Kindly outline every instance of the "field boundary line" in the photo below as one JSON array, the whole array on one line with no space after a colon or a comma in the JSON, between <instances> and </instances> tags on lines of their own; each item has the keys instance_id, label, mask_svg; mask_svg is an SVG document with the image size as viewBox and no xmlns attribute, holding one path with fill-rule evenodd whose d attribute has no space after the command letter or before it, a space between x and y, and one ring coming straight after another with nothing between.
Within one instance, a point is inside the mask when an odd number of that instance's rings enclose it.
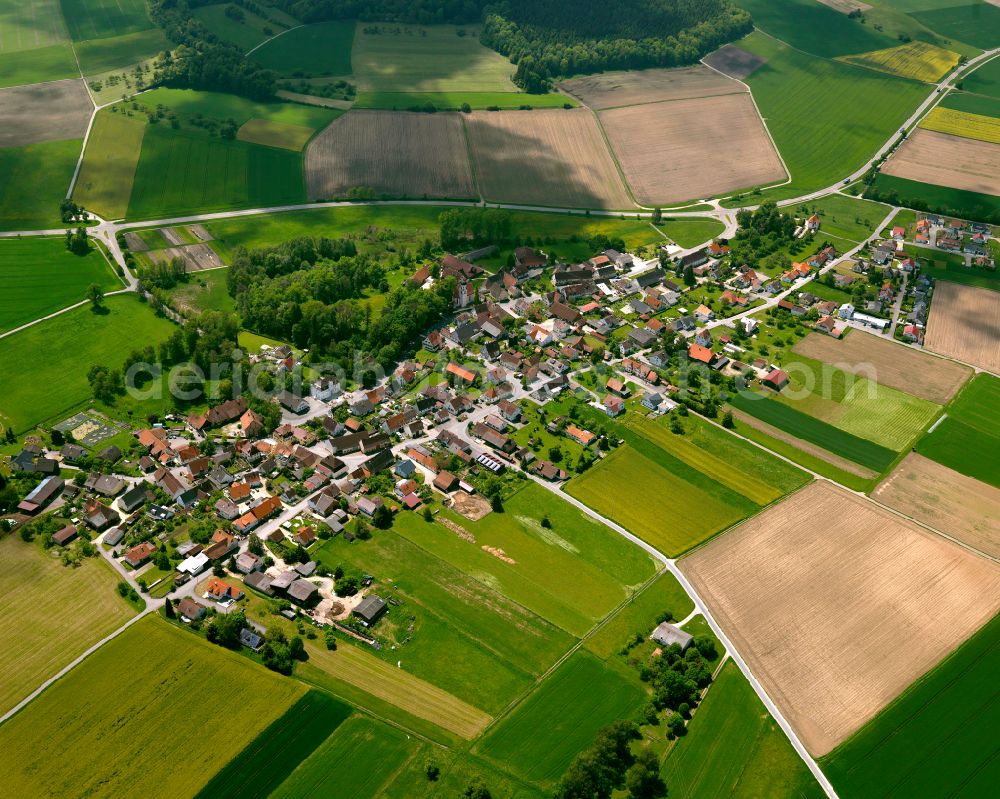
<instances>
[{"instance_id":1,"label":"field boundary line","mask_svg":"<svg viewBox=\"0 0 1000 799\"><path fill-rule=\"evenodd\" d=\"M464 113L460 115L463 135L463 140L465 144L466 156L469 163L474 190L478 196L480 205L485 205L486 202L484 192L480 180L478 165L473 153L471 140L467 124Z\"/></svg>"},{"instance_id":2,"label":"field boundary line","mask_svg":"<svg viewBox=\"0 0 1000 799\"><path fill-rule=\"evenodd\" d=\"M586 104L582 104L592 115L605 146L618 173L624 187L629 197L637 208L652 212L654 208L650 206L645 206L639 203L634 191L625 174L617 153L611 143L608 135L600 117L600 113Z\"/></svg>"},{"instance_id":3,"label":"field boundary line","mask_svg":"<svg viewBox=\"0 0 1000 799\"><path fill-rule=\"evenodd\" d=\"M294 27L286 29L277 34L266 39L245 53L243 57L247 57L260 48L277 38L287 33L307 26L304 24L300 24Z\"/></svg>"}]
</instances>

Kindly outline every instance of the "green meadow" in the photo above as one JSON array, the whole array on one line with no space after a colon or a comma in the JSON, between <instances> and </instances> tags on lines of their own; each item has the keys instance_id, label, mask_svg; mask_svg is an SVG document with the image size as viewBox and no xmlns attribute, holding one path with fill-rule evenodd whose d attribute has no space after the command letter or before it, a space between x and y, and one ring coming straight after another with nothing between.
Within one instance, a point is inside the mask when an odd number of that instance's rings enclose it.
<instances>
[{"instance_id":1,"label":"green meadow","mask_svg":"<svg viewBox=\"0 0 1000 799\"><path fill-rule=\"evenodd\" d=\"M117 36L144 30L153 27L148 14L145 0L60 0L63 14L71 37L74 41L83 41Z\"/></svg>"},{"instance_id":2,"label":"green meadow","mask_svg":"<svg viewBox=\"0 0 1000 799\"><path fill-rule=\"evenodd\" d=\"M75 201L106 219L123 219L126 214L146 129L145 119L130 117L104 109L98 113L92 127L81 170L74 188Z\"/></svg>"},{"instance_id":3,"label":"green meadow","mask_svg":"<svg viewBox=\"0 0 1000 799\"><path fill-rule=\"evenodd\" d=\"M683 248L690 248L719 236L723 233L725 228L719 220L694 218L688 219L672 219L667 217L659 226L670 239Z\"/></svg>"},{"instance_id":4,"label":"green meadow","mask_svg":"<svg viewBox=\"0 0 1000 799\"><path fill-rule=\"evenodd\" d=\"M154 315L152 311L133 296L116 296L105 299L106 314L95 314L88 305L63 314L0 340L0 370L8 374L24 372L26 353L30 353L31 373L29 378L8 381L0 401L0 419L18 432L23 432L45 421L59 421L59 417L88 401L92 397L86 373L94 364L119 368L131 349L149 344L156 345L175 329L171 323Z\"/></svg>"},{"instance_id":5,"label":"green meadow","mask_svg":"<svg viewBox=\"0 0 1000 799\"><path fill-rule=\"evenodd\" d=\"M0 88L79 77L79 72L71 45L66 41L46 47L16 52L0 51Z\"/></svg>"},{"instance_id":6,"label":"green meadow","mask_svg":"<svg viewBox=\"0 0 1000 799\"><path fill-rule=\"evenodd\" d=\"M880 173L876 177L874 185L881 199L894 204L926 207L945 214L973 220L985 219L1000 212L1000 197L914 181Z\"/></svg>"},{"instance_id":7,"label":"green meadow","mask_svg":"<svg viewBox=\"0 0 1000 799\"><path fill-rule=\"evenodd\" d=\"M0 53L10 53L35 49L53 45L66 39L66 30L59 7L59 0L0 0Z\"/></svg>"},{"instance_id":8,"label":"green meadow","mask_svg":"<svg viewBox=\"0 0 1000 799\"><path fill-rule=\"evenodd\" d=\"M355 22L338 20L307 25L293 29L274 38L254 51L250 57L259 64L282 75L299 77L342 76L350 75L352 71L351 56L355 30Z\"/></svg>"},{"instance_id":9,"label":"green meadow","mask_svg":"<svg viewBox=\"0 0 1000 799\"><path fill-rule=\"evenodd\" d=\"M155 28L112 37L78 42L73 46L84 75L89 77L112 70L130 67L173 47L161 29Z\"/></svg>"},{"instance_id":10,"label":"green meadow","mask_svg":"<svg viewBox=\"0 0 1000 799\"><path fill-rule=\"evenodd\" d=\"M85 289L96 282L105 292L123 289L123 284L115 275L101 251L93 247L85 257L68 252L63 237L49 238L32 237L20 239L0 239L0 284L5 289L0 295L0 332L12 329L84 300Z\"/></svg>"},{"instance_id":11,"label":"green meadow","mask_svg":"<svg viewBox=\"0 0 1000 799\"><path fill-rule=\"evenodd\" d=\"M880 203L835 193L794 208L796 215L807 217L813 213L819 214L821 221L821 227L817 236L820 241L829 235L839 237L855 243L860 243L876 232L878 226L890 211L890 206Z\"/></svg>"},{"instance_id":12,"label":"green meadow","mask_svg":"<svg viewBox=\"0 0 1000 799\"><path fill-rule=\"evenodd\" d=\"M0 230L31 230L64 228L58 213L60 202L65 198L82 146L82 140L68 140L46 142L19 147L0 148L0 209Z\"/></svg>"},{"instance_id":13,"label":"green meadow","mask_svg":"<svg viewBox=\"0 0 1000 799\"><path fill-rule=\"evenodd\" d=\"M1000 99L1000 58L993 58L977 68L962 79L964 90L982 95L986 95L990 97Z\"/></svg>"}]
</instances>

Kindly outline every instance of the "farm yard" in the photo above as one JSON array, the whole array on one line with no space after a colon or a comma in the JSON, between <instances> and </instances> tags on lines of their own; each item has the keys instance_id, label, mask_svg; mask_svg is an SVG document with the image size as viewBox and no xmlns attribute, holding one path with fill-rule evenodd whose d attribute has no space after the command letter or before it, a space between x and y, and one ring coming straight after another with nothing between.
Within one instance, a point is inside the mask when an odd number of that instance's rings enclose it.
<instances>
[{"instance_id":1,"label":"farm yard","mask_svg":"<svg viewBox=\"0 0 1000 799\"><path fill-rule=\"evenodd\" d=\"M891 507L941 531L994 558L1000 558L1000 490L948 468L916 453L910 453L873 493L872 497Z\"/></svg>"},{"instance_id":2,"label":"farm yard","mask_svg":"<svg viewBox=\"0 0 1000 799\"><path fill-rule=\"evenodd\" d=\"M724 797L768 797L772 799L817 799L824 794L773 718L769 715L750 685L734 663L730 660L723 667L691 722L686 735L676 741L668 753L661 772L673 799L720 799Z\"/></svg>"},{"instance_id":3,"label":"farm yard","mask_svg":"<svg viewBox=\"0 0 1000 799\"><path fill-rule=\"evenodd\" d=\"M4 612L0 621L0 666L5 676L0 693L0 713L5 713L34 690L38 685L56 673L89 647L126 622L136 611L115 592L116 575L101 559L84 559L79 567L65 567L59 559L36 543L26 543L11 534L0 540L0 554L4 567L0 575L0 587L4 597ZM65 596L74 596L75 602L70 608L62 605Z\"/></svg>"},{"instance_id":4,"label":"farm yard","mask_svg":"<svg viewBox=\"0 0 1000 799\"><path fill-rule=\"evenodd\" d=\"M84 300L85 291L89 285L96 283L105 291L119 290L124 286L113 272L107 260L100 250L94 248L84 257L68 252L63 238L34 238L0 239L0 283L5 288L0 297L0 333L12 329Z\"/></svg>"},{"instance_id":5,"label":"farm yard","mask_svg":"<svg viewBox=\"0 0 1000 799\"><path fill-rule=\"evenodd\" d=\"M1000 607L1000 570L996 565L827 483L815 483L681 561L681 568L704 598L725 631L808 747L815 755L826 755L994 615Z\"/></svg>"},{"instance_id":6,"label":"farm yard","mask_svg":"<svg viewBox=\"0 0 1000 799\"><path fill-rule=\"evenodd\" d=\"M996 757L996 687L995 676L1000 666L1000 617L996 617L824 760L822 765L840 796L895 795L923 799L934 799L950 795L958 785L963 796L986 796L1000 780L1000 762Z\"/></svg>"},{"instance_id":7,"label":"farm yard","mask_svg":"<svg viewBox=\"0 0 1000 799\"><path fill-rule=\"evenodd\" d=\"M937 107L926 117L920 122L920 127L924 129L1000 145L1000 119L995 117L961 111L947 108Z\"/></svg>"},{"instance_id":8,"label":"farm yard","mask_svg":"<svg viewBox=\"0 0 1000 799\"><path fill-rule=\"evenodd\" d=\"M355 193L371 192L373 196L466 199L476 195L460 117L454 114L416 114L401 112L355 110L339 118L324 130L310 143L305 156L307 194L310 200L348 197Z\"/></svg>"},{"instance_id":9,"label":"farm yard","mask_svg":"<svg viewBox=\"0 0 1000 799\"><path fill-rule=\"evenodd\" d=\"M927 349L974 365L1000 375L1000 292L942 281L936 288L929 318L925 343Z\"/></svg>"},{"instance_id":10,"label":"farm yard","mask_svg":"<svg viewBox=\"0 0 1000 799\"><path fill-rule=\"evenodd\" d=\"M6 787L13 795L30 796L94 793L138 795L162 791L177 795L195 795L210 778L288 709L306 691L301 685L273 673L244 658L207 643L154 617L143 620L97 651L0 729L0 745L5 753ZM157 735L157 757L149 757L149 732L186 729L197 715L212 705L225 709L227 734L213 739L212 745L191 747L188 735Z\"/></svg>"},{"instance_id":11,"label":"farm yard","mask_svg":"<svg viewBox=\"0 0 1000 799\"><path fill-rule=\"evenodd\" d=\"M500 112L475 112L464 116L473 162L482 195L487 201L520 203L562 207L625 209L633 205L592 114L587 109Z\"/></svg>"},{"instance_id":12,"label":"farm yard","mask_svg":"<svg viewBox=\"0 0 1000 799\"><path fill-rule=\"evenodd\" d=\"M551 785L563 772L576 754L590 744L599 729L619 719L637 717L646 699L645 692L636 677L620 667L605 664L587 652L576 652L484 737L475 747L476 752L530 781Z\"/></svg>"},{"instance_id":13,"label":"farm yard","mask_svg":"<svg viewBox=\"0 0 1000 799\"><path fill-rule=\"evenodd\" d=\"M145 120L135 119L105 110L98 113L94 121L83 163L74 190L74 199L83 206L108 219L122 219L126 215L146 128Z\"/></svg>"},{"instance_id":14,"label":"farm yard","mask_svg":"<svg viewBox=\"0 0 1000 799\"><path fill-rule=\"evenodd\" d=\"M944 405L952 400L972 374L972 369L963 365L931 356L918 350L900 346L881 337L858 330L852 330L840 340L818 333L811 333L792 347L795 354L827 363L849 374L862 374L870 368L878 383L933 403Z\"/></svg>"},{"instance_id":15,"label":"farm yard","mask_svg":"<svg viewBox=\"0 0 1000 799\"><path fill-rule=\"evenodd\" d=\"M870 52L841 56L840 61L902 77L931 83L935 83L957 66L960 59L960 54L922 41L914 41L899 46Z\"/></svg>"},{"instance_id":16,"label":"farm yard","mask_svg":"<svg viewBox=\"0 0 1000 799\"><path fill-rule=\"evenodd\" d=\"M80 139L85 133L94 108L83 80L65 80L54 82L0 89L0 118L4 118L4 124L0 130L0 147L14 147L55 140Z\"/></svg>"},{"instance_id":17,"label":"farm yard","mask_svg":"<svg viewBox=\"0 0 1000 799\"><path fill-rule=\"evenodd\" d=\"M744 92L701 98L632 106L602 112L601 119L612 147L640 205L669 204L777 182L787 178L784 169L750 95Z\"/></svg>"},{"instance_id":18,"label":"farm yard","mask_svg":"<svg viewBox=\"0 0 1000 799\"><path fill-rule=\"evenodd\" d=\"M1000 145L961 136L956 136L921 128L912 133L882 167L882 172L887 175L944 186L964 191L995 195L1000 195Z\"/></svg>"},{"instance_id":19,"label":"farm yard","mask_svg":"<svg viewBox=\"0 0 1000 799\"><path fill-rule=\"evenodd\" d=\"M680 68L636 70L620 72L608 72L577 77L561 82L560 87L596 112L612 108L659 102L702 98L749 91L745 85L714 70L701 65Z\"/></svg>"},{"instance_id":20,"label":"farm yard","mask_svg":"<svg viewBox=\"0 0 1000 799\"><path fill-rule=\"evenodd\" d=\"M21 432L85 403L92 395L86 376L90 366L97 364L118 367L126 354L121 343L126 340L131 348L157 344L175 329L170 322L155 316L149 307L132 296L106 298L107 314L94 314L88 306L79 308L0 340L0 369L13 373L19 369L25 352L32 353L34 379L9 381L0 400L0 421Z\"/></svg>"}]
</instances>

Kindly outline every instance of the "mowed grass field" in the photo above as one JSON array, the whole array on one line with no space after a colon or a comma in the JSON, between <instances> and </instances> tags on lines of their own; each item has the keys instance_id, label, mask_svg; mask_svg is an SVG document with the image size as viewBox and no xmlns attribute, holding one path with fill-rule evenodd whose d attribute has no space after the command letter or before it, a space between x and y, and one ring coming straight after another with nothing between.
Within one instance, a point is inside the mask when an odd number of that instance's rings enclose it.
<instances>
[{"instance_id":1,"label":"mowed grass field","mask_svg":"<svg viewBox=\"0 0 1000 799\"><path fill-rule=\"evenodd\" d=\"M87 401L92 396L86 374L94 364L118 368L132 349L150 344L155 346L175 329L171 323L154 315L147 305L142 304L133 296L118 296L105 299L108 314L96 314L87 306L71 311L0 340L0 370L7 374L19 374L24 371L26 353L30 353L31 378L7 381L0 399L0 419L19 433L59 415Z\"/></svg>"},{"instance_id":2,"label":"mowed grass field","mask_svg":"<svg viewBox=\"0 0 1000 799\"><path fill-rule=\"evenodd\" d=\"M577 753L589 746L599 729L617 720L636 718L646 700L645 692L636 674L616 665L606 664L585 651L577 651L476 745L475 751L516 774L533 782L550 785L560 777Z\"/></svg>"},{"instance_id":3,"label":"mowed grass field","mask_svg":"<svg viewBox=\"0 0 1000 799\"><path fill-rule=\"evenodd\" d=\"M122 219L126 215L146 129L146 121L106 110L98 113L91 130L83 163L73 194L75 201L106 219Z\"/></svg>"},{"instance_id":4,"label":"mowed grass field","mask_svg":"<svg viewBox=\"0 0 1000 799\"><path fill-rule=\"evenodd\" d=\"M0 714L7 711L90 646L126 622L136 612L115 590L117 575L99 558L85 559L78 568L63 566L59 558L43 550L38 543L24 543L17 535L9 535L0 540L0 555L4 568L0 573L0 588L3 598L3 612L0 616L0 666L5 676L0 691Z\"/></svg>"},{"instance_id":5,"label":"mowed grass field","mask_svg":"<svg viewBox=\"0 0 1000 799\"><path fill-rule=\"evenodd\" d=\"M511 80L515 68L506 58L480 44L478 30L474 27L458 28L446 25L424 27L387 25L364 25L357 28L351 56L353 74L361 92L518 92ZM378 29L378 33L365 32L365 28Z\"/></svg>"},{"instance_id":6,"label":"mowed grass field","mask_svg":"<svg viewBox=\"0 0 1000 799\"><path fill-rule=\"evenodd\" d=\"M384 648L381 656L394 665L487 713L496 714L531 686L535 679L567 651L576 639L503 594L483 575L467 574L390 530L354 545L336 537L310 552L314 560L334 570L338 565L349 566L376 577L375 590L398 599L401 604L379 623L379 636L395 636L397 640L410 639L392 652ZM442 652L447 652L448 668L442 668Z\"/></svg>"},{"instance_id":7,"label":"mowed grass field","mask_svg":"<svg viewBox=\"0 0 1000 799\"><path fill-rule=\"evenodd\" d=\"M10 52L0 51L0 88L78 77L80 73L75 60L73 48L67 41L50 46L29 50Z\"/></svg>"},{"instance_id":8,"label":"mowed grass field","mask_svg":"<svg viewBox=\"0 0 1000 799\"><path fill-rule=\"evenodd\" d=\"M289 124L266 119L251 119L239 128L237 139L242 141L290 150L298 152L302 150L316 130L310 127Z\"/></svg>"},{"instance_id":9,"label":"mowed grass field","mask_svg":"<svg viewBox=\"0 0 1000 799\"><path fill-rule=\"evenodd\" d=\"M235 21L225 14L228 5L224 2L192 9L194 16L204 24L209 30L220 38L248 51L271 37L299 24L298 21L281 11L272 7L264 9L270 20L243 7L244 17L243 21ZM270 29L270 33L265 32L266 27Z\"/></svg>"},{"instance_id":10,"label":"mowed grass field","mask_svg":"<svg viewBox=\"0 0 1000 799\"><path fill-rule=\"evenodd\" d=\"M95 248L86 256L77 256L67 251L64 239L31 237L20 239L0 239L0 283L4 289L0 296L0 332L6 331L83 300L85 291L90 284L97 283L105 292L120 289L124 286L114 274L102 253Z\"/></svg>"},{"instance_id":11,"label":"mowed grass field","mask_svg":"<svg viewBox=\"0 0 1000 799\"><path fill-rule=\"evenodd\" d=\"M937 107L920 124L921 128L991 143L1000 144L1000 118L971 113L945 108Z\"/></svg>"},{"instance_id":12,"label":"mowed grass field","mask_svg":"<svg viewBox=\"0 0 1000 799\"><path fill-rule=\"evenodd\" d=\"M804 189L831 185L862 165L903 123L928 93L925 85L834 61L812 57L755 31L737 44L739 48L766 59L746 80L791 175L792 183L780 190L793 197ZM815 30L816 35L825 39L832 38L827 28ZM818 118L824 119L823 126L813 123ZM816 86L824 86L823 92L816 92ZM835 18L843 16L831 11Z\"/></svg>"},{"instance_id":13,"label":"mowed grass field","mask_svg":"<svg viewBox=\"0 0 1000 799\"><path fill-rule=\"evenodd\" d=\"M993 58L980 66L963 78L963 86L966 91L1000 99L1000 58Z\"/></svg>"},{"instance_id":14,"label":"mowed grass field","mask_svg":"<svg viewBox=\"0 0 1000 799\"><path fill-rule=\"evenodd\" d=\"M148 15L145 0L59 0L71 38L75 41L82 41L117 36L148 29L153 27Z\"/></svg>"},{"instance_id":15,"label":"mowed grass field","mask_svg":"<svg viewBox=\"0 0 1000 799\"><path fill-rule=\"evenodd\" d=\"M689 725L687 735L677 740L664 762L661 773L673 799L819 799L824 793L781 729L765 708L735 663L729 661L723 667Z\"/></svg>"},{"instance_id":16,"label":"mowed grass field","mask_svg":"<svg viewBox=\"0 0 1000 799\"><path fill-rule=\"evenodd\" d=\"M82 140L46 142L19 147L0 148L0 173L4 178L0 183L0 230L37 230L63 227L59 214L59 206L69 187L82 146Z\"/></svg>"},{"instance_id":17,"label":"mowed grass field","mask_svg":"<svg viewBox=\"0 0 1000 799\"><path fill-rule=\"evenodd\" d=\"M68 34L61 13L59 0L0 0L0 54L10 53L35 49L53 45L65 40Z\"/></svg>"},{"instance_id":18,"label":"mowed grass field","mask_svg":"<svg viewBox=\"0 0 1000 799\"><path fill-rule=\"evenodd\" d=\"M250 58L262 66L283 75L326 76L343 76L352 74L352 44L355 34L355 22L338 20L318 23L295 28L274 38L254 51Z\"/></svg>"},{"instance_id":19,"label":"mowed grass field","mask_svg":"<svg viewBox=\"0 0 1000 799\"><path fill-rule=\"evenodd\" d=\"M304 694L305 687L152 616L142 620L95 653L0 728L0 744L5 754L4 790L13 796L97 795L138 796L160 793L191 796ZM197 729L210 727L224 722L226 734L212 736L211 745L191 745Z\"/></svg>"},{"instance_id":20,"label":"mowed grass field","mask_svg":"<svg viewBox=\"0 0 1000 799\"><path fill-rule=\"evenodd\" d=\"M299 763L305 759L351 715L351 708L325 693L313 690L308 692L263 731L209 781L196 796L200 799L265 799L289 776Z\"/></svg>"},{"instance_id":21,"label":"mowed grass field","mask_svg":"<svg viewBox=\"0 0 1000 799\"><path fill-rule=\"evenodd\" d=\"M1000 668L1000 617L995 617L951 655L922 678L823 761L822 766L841 796L905 796L914 799L935 799L957 795L971 797L991 795L1000 780L1000 761L996 736L997 700L996 674Z\"/></svg>"},{"instance_id":22,"label":"mowed grass field","mask_svg":"<svg viewBox=\"0 0 1000 799\"><path fill-rule=\"evenodd\" d=\"M932 83L936 82L958 65L960 58L958 53L921 41L914 41L896 47L839 57L844 62L906 78Z\"/></svg>"},{"instance_id":23,"label":"mowed grass field","mask_svg":"<svg viewBox=\"0 0 1000 799\"><path fill-rule=\"evenodd\" d=\"M975 2L974 0L965 5L952 6L943 4L937 4L931 9L913 11L912 16L927 27L942 36L947 36L982 49L996 48L1000 42L1000 37L997 33L1000 29L1000 9L988 2Z\"/></svg>"},{"instance_id":24,"label":"mowed grass field","mask_svg":"<svg viewBox=\"0 0 1000 799\"><path fill-rule=\"evenodd\" d=\"M241 142L209 138L202 135L154 127L146 131L128 210L128 217L134 219L189 214L214 210L287 204L305 201L301 156L293 152Z\"/></svg>"},{"instance_id":25,"label":"mowed grass field","mask_svg":"<svg viewBox=\"0 0 1000 799\"><path fill-rule=\"evenodd\" d=\"M161 29L154 28L112 37L78 42L74 43L74 49L84 76L92 76L115 69L121 69L133 66L162 52L171 50L173 46Z\"/></svg>"},{"instance_id":26,"label":"mowed grass field","mask_svg":"<svg viewBox=\"0 0 1000 799\"><path fill-rule=\"evenodd\" d=\"M290 774L272 795L276 799L325 799L333 795L340 799L365 799L379 795L381 788L420 750L420 744L404 732L365 716L355 715L348 719Z\"/></svg>"},{"instance_id":27,"label":"mowed grass field","mask_svg":"<svg viewBox=\"0 0 1000 799\"><path fill-rule=\"evenodd\" d=\"M912 180L880 172L876 177L875 186L883 197L888 195L901 205L911 205L915 202L925 202L932 208L948 209L949 213L965 219L984 219L986 214L1000 212L1000 196L959 189ZM970 282L978 280L978 270L952 270L956 276L945 278L956 282ZM968 278L960 281L959 274L967 274ZM990 273L984 273L985 279L992 280ZM928 251L922 251L922 255L926 255ZM934 253L939 257L944 253Z\"/></svg>"},{"instance_id":28,"label":"mowed grass field","mask_svg":"<svg viewBox=\"0 0 1000 799\"><path fill-rule=\"evenodd\" d=\"M947 417L917 444L917 452L963 474L984 481L1000 489L1000 436L997 432L996 421L1000 412L1000 378L981 373L964 389L947 409Z\"/></svg>"},{"instance_id":29,"label":"mowed grass field","mask_svg":"<svg viewBox=\"0 0 1000 799\"><path fill-rule=\"evenodd\" d=\"M504 503L505 513L491 513L476 523L443 508L434 523L426 523L418 513L398 516L393 528L402 536L467 573L483 576L504 594L573 635L581 637L655 573L654 561L642 550L540 486L532 482ZM484 547L500 548L515 563L508 563L491 555ZM542 517L548 517L551 528L541 527Z\"/></svg>"},{"instance_id":30,"label":"mowed grass field","mask_svg":"<svg viewBox=\"0 0 1000 799\"><path fill-rule=\"evenodd\" d=\"M672 220L668 217L658 226L664 233L677 244L684 248L694 247L718 236L724 232L724 226L715 219L680 219Z\"/></svg>"},{"instance_id":31,"label":"mowed grass field","mask_svg":"<svg viewBox=\"0 0 1000 799\"><path fill-rule=\"evenodd\" d=\"M875 231L878 225L890 213L890 207L884 204L840 194L831 194L795 208L795 214L808 216L815 212L821 219L820 237L830 234L857 243L862 242Z\"/></svg>"}]
</instances>

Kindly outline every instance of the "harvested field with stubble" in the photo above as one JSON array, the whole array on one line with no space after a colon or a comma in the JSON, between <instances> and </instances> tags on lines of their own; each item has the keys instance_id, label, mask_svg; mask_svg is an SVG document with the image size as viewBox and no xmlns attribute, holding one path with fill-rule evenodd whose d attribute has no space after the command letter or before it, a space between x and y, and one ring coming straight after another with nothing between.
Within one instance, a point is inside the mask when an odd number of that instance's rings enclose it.
<instances>
[{"instance_id":1,"label":"harvested field with stubble","mask_svg":"<svg viewBox=\"0 0 1000 799\"><path fill-rule=\"evenodd\" d=\"M977 366L1000 375L1000 292L942 281L938 281L935 291L924 345L930 350ZM1000 171L997 178L1000 182Z\"/></svg>"},{"instance_id":2,"label":"harvested field with stubble","mask_svg":"<svg viewBox=\"0 0 1000 799\"><path fill-rule=\"evenodd\" d=\"M340 117L314 138L306 150L305 163L307 193L309 200L345 197L351 189L366 188L386 197L427 197L457 199L471 198L476 195L460 116L456 114L428 114L403 112L355 110Z\"/></svg>"},{"instance_id":3,"label":"harvested field with stubble","mask_svg":"<svg viewBox=\"0 0 1000 799\"><path fill-rule=\"evenodd\" d=\"M826 482L815 483L682 560L680 566L701 594L732 641L814 755L827 754L977 630L1000 609L1000 567Z\"/></svg>"},{"instance_id":4,"label":"harvested field with stubble","mask_svg":"<svg viewBox=\"0 0 1000 799\"><path fill-rule=\"evenodd\" d=\"M1000 490L955 471L915 453L911 453L902 462L878 487L871 495L875 499L947 534L980 551L994 557L1000 557Z\"/></svg>"},{"instance_id":5,"label":"harvested field with stubble","mask_svg":"<svg viewBox=\"0 0 1000 799\"><path fill-rule=\"evenodd\" d=\"M674 100L690 99L749 91L745 85L703 65L672 69L656 69L602 73L574 78L559 84L561 88L595 110Z\"/></svg>"},{"instance_id":6,"label":"harvested field with stubble","mask_svg":"<svg viewBox=\"0 0 1000 799\"><path fill-rule=\"evenodd\" d=\"M794 353L828 363L851 374L866 376L871 373L877 382L919 398L941 405L947 405L972 374L972 370L966 366L934 357L915 349L903 346L860 330L852 330L845 338L838 340L824 334L812 333L796 343L793 349Z\"/></svg>"},{"instance_id":7,"label":"harvested field with stubble","mask_svg":"<svg viewBox=\"0 0 1000 799\"><path fill-rule=\"evenodd\" d=\"M709 66L737 80L741 80L747 77L768 61L764 57L748 52L732 45L727 45L706 56L702 61Z\"/></svg>"},{"instance_id":8,"label":"harvested field with stubble","mask_svg":"<svg viewBox=\"0 0 1000 799\"><path fill-rule=\"evenodd\" d=\"M890 157L881 170L885 175L967 191L1000 196L1000 145L928 130L921 128L913 132L899 149Z\"/></svg>"},{"instance_id":9,"label":"harvested field with stubble","mask_svg":"<svg viewBox=\"0 0 1000 799\"><path fill-rule=\"evenodd\" d=\"M503 112L475 112L464 116L481 192L485 199L497 202L512 202L564 207L622 209L634 207L592 113L581 108Z\"/></svg>"},{"instance_id":10,"label":"harvested field with stubble","mask_svg":"<svg viewBox=\"0 0 1000 799\"><path fill-rule=\"evenodd\" d=\"M0 89L0 117L4 123L0 128L0 147L16 147L48 141L82 138L94 111L94 106L82 79L71 79Z\"/></svg>"},{"instance_id":11,"label":"harvested field with stubble","mask_svg":"<svg viewBox=\"0 0 1000 799\"><path fill-rule=\"evenodd\" d=\"M613 109L601 114L602 122L627 179L638 201L644 205L664 204L718 195L722 193L780 181L788 177L749 93L741 93Z\"/></svg>"}]
</instances>

